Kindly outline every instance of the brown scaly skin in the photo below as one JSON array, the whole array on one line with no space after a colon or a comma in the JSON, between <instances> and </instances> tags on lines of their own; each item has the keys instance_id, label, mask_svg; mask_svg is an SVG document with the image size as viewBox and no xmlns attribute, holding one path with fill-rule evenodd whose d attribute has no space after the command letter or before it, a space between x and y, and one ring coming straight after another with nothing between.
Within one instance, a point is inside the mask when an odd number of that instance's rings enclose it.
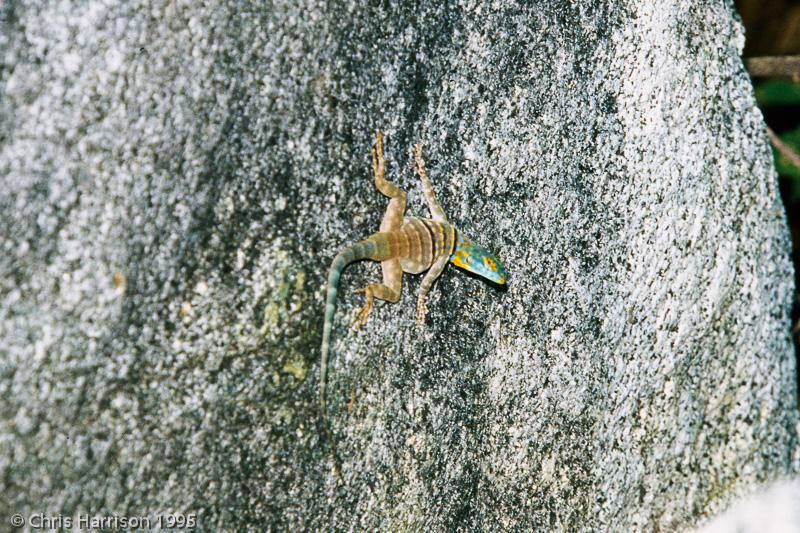
<instances>
[{"instance_id":1,"label":"brown scaly skin","mask_svg":"<svg viewBox=\"0 0 800 533\"><path fill-rule=\"evenodd\" d=\"M436 198L425 168L420 145L414 145L415 169L421 180L423 189L431 214L432 219L404 218L406 203L406 193L384 177L385 165L381 130L376 130L376 145L371 153L376 188L390 199L379 232L342 250L333 260L328 277L321 357L319 400L324 434L330 443L335 473L341 478L338 456L329 428L326 403L327 363L339 279L342 271L347 264L360 259L370 259L381 263L383 283L374 283L355 291L365 294L365 302L353 323L357 329L367 323L375 297L394 303L400 299L403 272L415 274L428 270L422 281L417 302L417 323L422 327L427 312L426 297L433 284L449 261L499 284L505 283L505 271L497 258L489 251L473 244L450 225Z\"/></svg>"}]
</instances>

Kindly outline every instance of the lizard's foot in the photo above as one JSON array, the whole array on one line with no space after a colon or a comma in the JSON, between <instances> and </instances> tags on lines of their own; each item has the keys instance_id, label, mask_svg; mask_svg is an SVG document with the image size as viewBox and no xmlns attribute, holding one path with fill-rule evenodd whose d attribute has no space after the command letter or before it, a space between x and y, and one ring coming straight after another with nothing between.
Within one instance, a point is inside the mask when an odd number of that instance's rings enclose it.
<instances>
[{"instance_id":1,"label":"lizard's foot","mask_svg":"<svg viewBox=\"0 0 800 533\"><path fill-rule=\"evenodd\" d=\"M417 144L412 145L412 149L415 161L414 163L415 171L420 175L427 175L424 161L422 153L421 145Z\"/></svg>"},{"instance_id":2,"label":"lizard's foot","mask_svg":"<svg viewBox=\"0 0 800 533\"><path fill-rule=\"evenodd\" d=\"M358 330L366 324L373 307L374 296L371 287L366 287L354 291L357 293L363 293L367 296L363 306L356 316L352 325L353 329Z\"/></svg>"},{"instance_id":3,"label":"lizard's foot","mask_svg":"<svg viewBox=\"0 0 800 533\"><path fill-rule=\"evenodd\" d=\"M371 151L372 167L376 180L380 180L384 179L385 165L383 146L383 136L379 128L376 132L376 141L375 145Z\"/></svg>"},{"instance_id":4,"label":"lizard's foot","mask_svg":"<svg viewBox=\"0 0 800 533\"><path fill-rule=\"evenodd\" d=\"M417 305L416 316L416 322L418 327L422 328L425 324L425 318L427 314L428 310L426 303L423 301L418 301Z\"/></svg>"}]
</instances>

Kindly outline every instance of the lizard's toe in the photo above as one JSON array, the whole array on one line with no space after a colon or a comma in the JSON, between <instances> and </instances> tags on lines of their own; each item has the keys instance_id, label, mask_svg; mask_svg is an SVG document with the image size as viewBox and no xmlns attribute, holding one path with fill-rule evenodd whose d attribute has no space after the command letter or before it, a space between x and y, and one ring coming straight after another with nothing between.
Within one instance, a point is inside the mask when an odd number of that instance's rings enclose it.
<instances>
[{"instance_id":1,"label":"lizard's toe","mask_svg":"<svg viewBox=\"0 0 800 533\"><path fill-rule=\"evenodd\" d=\"M362 293L366 294L366 300L363 306L356 315L353 322L352 327L354 330L358 330L366 324L373 307L373 295L369 288L367 287L354 291L357 293Z\"/></svg>"}]
</instances>

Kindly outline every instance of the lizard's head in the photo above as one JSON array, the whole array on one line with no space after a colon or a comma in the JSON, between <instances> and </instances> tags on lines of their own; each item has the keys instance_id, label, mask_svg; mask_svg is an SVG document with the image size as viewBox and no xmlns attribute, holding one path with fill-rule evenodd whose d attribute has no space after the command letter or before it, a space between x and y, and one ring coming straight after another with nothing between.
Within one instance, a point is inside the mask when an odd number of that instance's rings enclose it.
<instances>
[{"instance_id":1,"label":"lizard's head","mask_svg":"<svg viewBox=\"0 0 800 533\"><path fill-rule=\"evenodd\" d=\"M450 258L450 262L457 266L480 276L498 284L505 284L506 280L506 273L504 268L500 261L492 252L485 248L474 244L468 239L459 233L457 242L453 253Z\"/></svg>"}]
</instances>

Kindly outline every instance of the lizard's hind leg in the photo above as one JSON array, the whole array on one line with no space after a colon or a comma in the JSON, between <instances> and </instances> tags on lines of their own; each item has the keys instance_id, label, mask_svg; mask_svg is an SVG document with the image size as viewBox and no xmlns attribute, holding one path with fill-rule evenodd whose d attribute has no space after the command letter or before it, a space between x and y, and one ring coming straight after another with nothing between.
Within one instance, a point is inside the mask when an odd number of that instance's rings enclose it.
<instances>
[{"instance_id":1,"label":"lizard's hind leg","mask_svg":"<svg viewBox=\"0 0 800 533\"><path fill-rule=\"evenodd\" d=\"M355 318L353 325L353 329L358 329L365 325L373 308L373 302L376 297L380 299L395 303L399 300L402 286L402 268L399 260L395 258L387 260L381 262L383 277L383 284L372 284L368 286L357 290L356 293L364 293L366 298L363 306Z\"/></svg>"},{"instance_id":2,"label":"lizard's hind leg","mask_svg":"<svg viewBox=\"0 0 800 533\"><path fill-rule=\"evenodd\" d=\"M385 162L383 148L383 137L379 128L376 132L376 143L371 152L372 164L374 175L374 179L376 187L381 193L390 198L389 204L383 218L380 228L380 232L387 232L399 229L402 225L406 204L406 193L390 181L386 180L384 176L385 172Z\"/></svg>"}]
</instances>

